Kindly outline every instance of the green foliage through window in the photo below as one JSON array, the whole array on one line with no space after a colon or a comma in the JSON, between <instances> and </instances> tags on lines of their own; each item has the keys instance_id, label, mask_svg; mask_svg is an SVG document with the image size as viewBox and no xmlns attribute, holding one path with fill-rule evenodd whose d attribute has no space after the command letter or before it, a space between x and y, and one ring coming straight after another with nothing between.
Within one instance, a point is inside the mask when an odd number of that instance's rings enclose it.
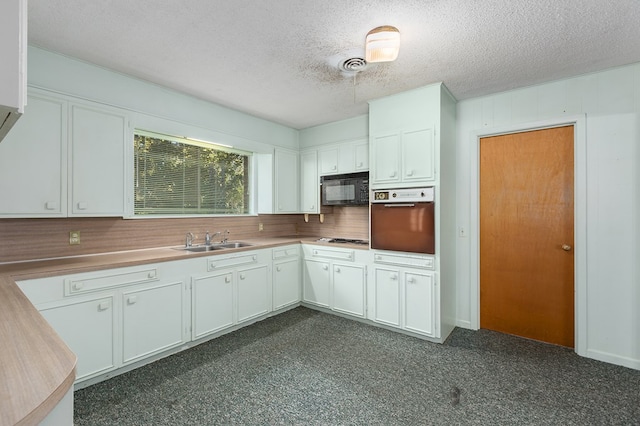
<instances>
[{"instance_id":1,"label":"green foliage through window","mask_svg":"<svg viewBox=\"0 0 640 426\"><path fill-rule=\"evenodd\" d=\"M181 138L139 132L134 135L134 184L135 188L134 215L174 215L249 214L249 174L250 154L228 150L213 145Z\"/></svg>"}]
</instances>

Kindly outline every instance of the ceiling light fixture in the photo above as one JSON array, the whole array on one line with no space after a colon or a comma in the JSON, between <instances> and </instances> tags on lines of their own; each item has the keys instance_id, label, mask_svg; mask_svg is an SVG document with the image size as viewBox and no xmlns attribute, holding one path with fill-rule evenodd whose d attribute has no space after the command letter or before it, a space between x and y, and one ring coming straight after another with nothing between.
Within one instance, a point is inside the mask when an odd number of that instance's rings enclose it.
<instances>
[{"instance_id":1,"label":"ceiling light fixture","mask_svg":"<svg viewBox=\"0 0 640 426\"><path fill-rule=\"evenodd\" d=\"M392 26L381 26L375 28L368 32L365 43L366 63L385 62L394 61L398 56L400 40L400 34L398 29Z\"/></svg>"}]
</instances>

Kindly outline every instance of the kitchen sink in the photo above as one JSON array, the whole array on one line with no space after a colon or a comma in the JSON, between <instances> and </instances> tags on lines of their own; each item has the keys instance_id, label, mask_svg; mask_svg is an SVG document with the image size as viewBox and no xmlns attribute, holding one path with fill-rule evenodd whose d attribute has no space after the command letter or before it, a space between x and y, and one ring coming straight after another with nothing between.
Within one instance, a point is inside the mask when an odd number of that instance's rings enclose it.
<instances>
[{"instance_id":1,"label":"kitchen sink","mask_svg":"<svg viewBox=\"0 0 640 426\"><path fill-rule=\"evenodd\" d=\"M178 250L182 250L192 252L205 252L224 249L221 247L212 245L208 246L204 245L197 245L199 246L183 247L177 248Z\"/></svg>"},{"instance_id":2,"label":"kitchen sink","mask_svg":"<svg viewBox=\"0 0 640 426\"><path fill-rule=\"evenodd\" d=\"M221 243L213 245L216 247L227 248L234 248L247 247L252 246L252 244L241 242L228 242L226 243Z\"/></svg>"},{"instance_id":3,"label":"kitchen sink","mask_svg":"<svg viewBox=\"0 0 640 426\"><path fill-rule=\"evenodd\" d=\"M252 244L241 242L229 242L225 243L218 243L210 245L199 245L188 247L179 247L174 249L180 250L199 253L200 252L204 252L220 250L237 248L246 247L252 246Z\"/></svg>"}]
</instances>

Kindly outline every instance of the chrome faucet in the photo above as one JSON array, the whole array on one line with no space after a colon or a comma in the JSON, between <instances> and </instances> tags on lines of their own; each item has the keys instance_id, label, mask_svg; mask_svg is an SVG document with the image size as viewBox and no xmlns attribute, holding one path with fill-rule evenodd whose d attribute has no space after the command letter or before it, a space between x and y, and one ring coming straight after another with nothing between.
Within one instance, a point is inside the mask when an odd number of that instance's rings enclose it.
<instances>
[{"instance_id":1,"label":"chrome faucet","mask_svg":"<svg viewBox=\"0 0 640 426\"><path fill-rule=\"evenodd\" d=\"M217 235L221 235L221 233L219 232L215 232L212 236L207 230L205 238L205 245L211 245L212 241L212 238L216 236Z\"/></svg>"},{"instance_id":2,"label":"chrome faucet","mask_svg":"<svg viewBox=\"0 0 640 426\"><path fill-rule=\"evenodd\" d=\"M185 243L185 247L192 247L193 241L195 238L193 233L189 232L186 233Z\"/></svg>"}]
</instances>

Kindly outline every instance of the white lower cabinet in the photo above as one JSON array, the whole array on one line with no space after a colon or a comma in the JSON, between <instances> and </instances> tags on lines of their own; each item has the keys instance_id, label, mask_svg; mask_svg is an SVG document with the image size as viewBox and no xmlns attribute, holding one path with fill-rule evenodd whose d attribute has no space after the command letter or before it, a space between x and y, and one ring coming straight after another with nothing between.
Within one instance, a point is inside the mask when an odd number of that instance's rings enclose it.
<instances>
[{"instance_id":1,"label":"white lower cabinet","mask_svg":"<svg viewBox=\"0 0 640 426\"><path fill-rule=\"evenodd\" d=\"M427 270L433 268L433 258L429 256L412 255L376 254L374 258L374 299L373 320L379 323L417 333L428 337L439 338L440 332L437 320L438 310L435 272ZM427 265L421 268L417 265Z\"/></svg>"},{"instance_id":2,"label":"white lower cabinet","mask_svg":"<svg viewBox=\"0 0 640 426\"><path fill-rule=\"evenodd\" d=\"M330 303L330 271L329 273L330 262L306 259L305 258L304 265L303 288L303 301L309 303L319 306L328 308Z\"/></svg>"},{"instance_id":3,"label":"white lower cabinet","mask_svg":"<svg viewBox=\"0 0 640 426\"><path fill-rule=\"evenodd\" d=\"M336 311L360 317L365 317L366 308L365 307L365 296L366 292L365 287L366 283L365 276L365 265L349 265L342 263L334 263L332 271L333 274L332 279L332 309Z\"/></svg>"},{"instance_id":4,"label":"white lower cabinet","mask_svg":"<svg viewBox=\"0 0 640 426\"><path fill-rule=\"evenodd\" d=\"M123 363L129 363L183 343L183 311L184 285L183 281L178 281L146 288L135 289L122 292L122 305L123 309L122 320L123 352Z\"/></svg>"},{"instance_id":5,"label":"white lower cabinet","mask_svg":"<svg viewBox=\"0 0 640 426\"><path fill-rule=\"evenodd\" d=\"M299 245L294 245L273 249L273 275L272 279L273 287L273 311L278 310L290 306L298 304L301 300L300 293L300 266Z\"/></svg>"},{"instance_id":6,"label":"white lower cabinet","mask_svg":"<svg viewBox=\"0 0 640 426\"><path fill-rule=\"evenodd\" d=\"M112 370L117 366L115 346L116 330L115 297L113 293L87 298L75 298L65 304L50 307L40 308L40 312L70 348L77 355L76 382Z\"/></svg>"},{"instance_id":7,"label":"white lower cabinet","mask_svg":"<svg viewBox=\"0 0 640 426\"><path fill-rule=\"evenodd\" d=\"M185 302L188 289L181 275L181 262L169 262L136 267L129 267L18 282L19 286L45 318L77 356L76 383L95 377L183 344L188 340L185 310L189 308Z\"/></svg>"},{"instance_id":8,"label":"white lower cabinet","mask_svg":"<svg viewBox=\"0 0 640 426\"><path fill-rule=\"evenodd\" d=\"M303 245L304 257L303 290L303 302L332 310L342 313L364 318L366 314L366 264L357 263L357 254L355 250L309 245Z\"/></svg>"},{"instance_id":9,"label":"white lower cabinet","mask_svg":"<svg viewBox=\"0 0 640 426\"><path fill-rule=\"evenodd\" d=\"M191 280L192 316L192 339L195 340L219 332L232 326L253 320L269 313L272 309L271 299L272 295L269 269L270 261L270 250L257 250L230 255L218 255L206 258L208 273L201 275L193 276Z\"/></svg>"}]
</instances>

